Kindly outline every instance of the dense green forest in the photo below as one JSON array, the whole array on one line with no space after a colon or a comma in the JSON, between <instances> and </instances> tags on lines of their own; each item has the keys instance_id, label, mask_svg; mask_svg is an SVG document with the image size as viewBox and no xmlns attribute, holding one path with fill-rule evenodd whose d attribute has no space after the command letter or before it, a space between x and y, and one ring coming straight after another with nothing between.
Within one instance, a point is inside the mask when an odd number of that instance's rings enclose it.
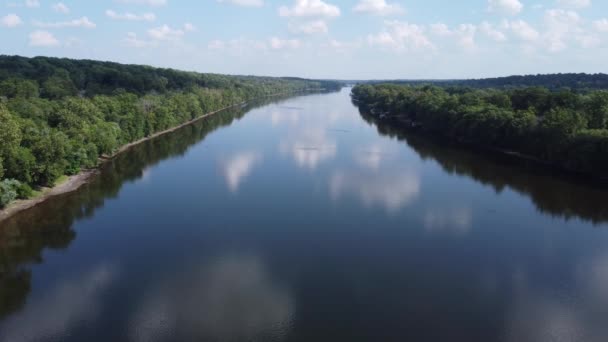
<instances>
[{"instance_id":1,"label":"dense green forest","mask_svg":"<svg viewBox=\"0 0 608 342\"><path fill-rule=\"evenodd\" d=\"M405 85L434 85L446 87L451 86L458 86L476 88L498 88L509 89L529 87L543 87L552 90L559 90L563 88L568 88L583 91L602 89L608 89L608 74L601 74L567 73L565 74L525 75L521 75L503 77L479 79L453 80L399 80L376 82L372 83L389 83Z\"/></svg>"},{"instance_id":2,"label":"dense green forest","mask_svg":"<svg viewBox=\"0 0 608 342\"><path fill-rule=\"evenodd\" d=\"M0 55L0 208L17 198L26 198L32 195L32 188L52 185L60 176L77 174L81 169L95 167L101 155L110 155L121 146L194 119L206 113L268 95L338 89L341 85L337 82L319 81L294 78L279 78L206 74L115 63L41 57L29 58Z\"/></svg>"},{"instance_id":3,"label":"dense green forest","mask_svg":"<svg viewBox=\"0 0 608 342\"><path fill-rule=\"evenodd\" d=\"M390 119L404 128L408 128L482 147L517 152L569 170L592 174L605 179L608 172L608 91L600 90L580 93L570 90L551 91L543 87L534 87L511 89L477 89L457 87L417 86L383 84L379 85L360 85L354 88L352 93L353 99L361 108L380 118Z\"/></svg>"}]
</instances>

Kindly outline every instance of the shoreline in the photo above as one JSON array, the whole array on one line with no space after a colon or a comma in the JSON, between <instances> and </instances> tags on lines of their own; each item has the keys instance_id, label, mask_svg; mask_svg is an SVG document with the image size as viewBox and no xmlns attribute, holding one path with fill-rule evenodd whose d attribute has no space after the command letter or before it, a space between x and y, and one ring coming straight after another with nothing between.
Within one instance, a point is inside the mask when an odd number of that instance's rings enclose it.
<instances>
[{"instance_id":1,"label":"shoreline","mask_svg":"<svg viewBox=\"0 0 608 342\"><path fill-rule=\"evenodd\" d=\"M533 167L572 181L600 186L608 189L608 177L603 176L596 174L566 167L557 163L553 163L540 158L513 150L502 149L494 146L481 147L469 141L453 137L432 134L423 130L418 127L414 128L399 118L390 116L381 118L368 112L366 115L370 116L379 123L390 125L403 131L425 137L432 140L439 142L452 144L473 152L485 154L487 156L496 156L509 159L511 163L520 163L520 166L525 164L529 167Z\"/></svg>"},{"instance_id":2,"label":"shoreline","mask_svg":"<svg viewBox=\"0 0 608 342\"><path fill-rule=\"evenodd\" d=\"M118 148L116 152L109 156L100 156L98 165L92 169L81 170L78 174L69 176L67 180L51 187L46 187L42 189L42 193L38 197L21 200L16 200L0 211L0 224L18 213L31 208L48 200L59 195L66 194L75 191L88 182L99 173L102 165L111 160L120 154L125 152L133 147L145 142L180 129L223 111L239 106L243 106L254 100L282 95L286 95L288 93L277 93L235 104L204 114L198 117L168 129L160 131L138 140L125 144Z\"/></svg>"}]
</instances>

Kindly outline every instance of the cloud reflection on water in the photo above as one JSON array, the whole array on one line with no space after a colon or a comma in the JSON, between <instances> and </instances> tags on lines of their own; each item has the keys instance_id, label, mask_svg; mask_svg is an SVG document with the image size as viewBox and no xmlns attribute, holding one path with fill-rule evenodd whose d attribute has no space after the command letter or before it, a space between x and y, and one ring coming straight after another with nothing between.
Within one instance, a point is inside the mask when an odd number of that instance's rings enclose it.
<instances>
[{"instance_id":1,"label":"cloud reflection on water","mask_svg":"<svg viewBox=\"0 0 608 342\"><path fill-rule=\"evenodd\" d=\"M134 341L159 341L169 336L186 340L206 340L221 341L254 340L258 338L269 338L273 340L281 340L287 334L295 313L295 300L289 291L274 280L260 259L252 256L225 256L186 273L183 279L175 280L153 291L143 302L140 309L132 316L130 337Z\"/></svg>"},{"instance_id":2,"label":"cloud reflection on water","mask_svg":"<svg viewBox=\"0 0 608 342\"><path fill-rule=\"evenodd\" d=\"M376 205L380 205L390 212L396 211L406 206L416 199L420 192L421 183L419 175L413 170L406 169L396 172L387 172L378 174L352 170L346 171L339 170L334 172L329 181L329 186L330 194L333 200L337 200L342 196L349 194L354 194L365 206L370 207Z\"/></svg>"},{"instance_id":3,"label":"cloud reflection on water","mask_svg":"<svg viewBox=\"0 0 608 342\"><path fill-rule=\"evenodd\" d=\"M90 271L75 278L67 280L59 284L43 297L30 300L22 311L16 314L0 325L1 330L0 341L22 342L35 341L60 341L81 323L95 319L102 306L102 295L116 278L116 268L110 265L103 264Z\"/></svg>"},{"instance_id":4,"label":"cloud reflection on water","mask_svg":"<svg viewBox=\"0 0 608 342\"><path fill-rule=\"evenodd\" d=\"M288 136L280 142L279 149L282 154L291 156L299 167L314 170L323 162L333 159L337 154L337 143L327 136L326 129L322 127L316 128L309 128L301 130L292 136Z\"/></svg>"},{"instance_id":5,"label":"cloud reflection on water","mask_svg":"<svg viewBox=\"0 0 608 342\"><path fill-rule=\"evenodd\" d=\"M252 151L248 151L246 152L241 152L231 156L225 160L221 162L222 172L228 187L231 192L237 192L242 182L251 172L254 166L262 160L262 154Z\"/></svg>"}]
</instances>

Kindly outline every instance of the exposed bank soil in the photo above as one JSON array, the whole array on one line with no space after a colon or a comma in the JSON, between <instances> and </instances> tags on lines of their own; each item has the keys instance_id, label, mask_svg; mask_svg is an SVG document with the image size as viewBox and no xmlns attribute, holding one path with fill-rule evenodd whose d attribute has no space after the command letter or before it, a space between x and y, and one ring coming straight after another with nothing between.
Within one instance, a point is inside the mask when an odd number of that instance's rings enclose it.
<instances>
[{"instance_id":1,"label":"exposed bank soil","mask_svg":"<svg viewBox=\"0 0 608 342\"><path fill-rule=\"evenodd\" d=\"M0 211L0 223L5 220L21 211L31 208L55 196L71 192L76 190L80 187L88 182L98 173L99 169L85 170L75 175L71 176L65 181L51 188L42 188L42 193L34 198L25 200L18 200L13 202L8 206ZM184 123L166 130L155 133L149 136L128 144L124 145L117 150L117 152L110 156L105 156L101 158L100 166L109 160L135 146L144 142L177 130L184 127L192 124L205 118L230 108L244 105L245 103L241 103L223 108L206 114ZM275 94L270 96L277 96L283 94Z\"/></svg>"}]
</instances>

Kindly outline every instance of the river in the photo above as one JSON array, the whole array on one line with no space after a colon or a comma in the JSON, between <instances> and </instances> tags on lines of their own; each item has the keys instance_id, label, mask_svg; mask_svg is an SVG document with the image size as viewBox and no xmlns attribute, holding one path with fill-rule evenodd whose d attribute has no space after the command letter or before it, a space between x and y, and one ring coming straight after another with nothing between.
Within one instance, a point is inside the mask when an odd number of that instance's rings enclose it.
<instances>
[{"instance_id":1,"label":"river","mask_svg":"<svg viewBox=\"0 0 608 342\"><path fill-rule=\"evenodd\" d=\"M528 166L397 132L360 113L350 100L348 87L340 92L280 99L224 112L135 147L104 165L98 177L78 190L50 200L0 223L0 341L518 341L608 341L608 191Z\"/></svg>"}]
</instances>

